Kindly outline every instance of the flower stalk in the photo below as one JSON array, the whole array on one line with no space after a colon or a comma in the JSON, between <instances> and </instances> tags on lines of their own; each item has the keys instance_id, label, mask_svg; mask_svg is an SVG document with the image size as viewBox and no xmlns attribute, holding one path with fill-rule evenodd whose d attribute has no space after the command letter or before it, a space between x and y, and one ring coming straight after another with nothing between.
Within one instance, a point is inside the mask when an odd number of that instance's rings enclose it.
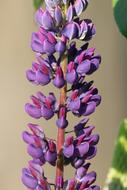
<instances>
[{"instance_id":1,"label":"flower stalk","mask_svg":"<svg viewBox=\"0 0 127 190\"><path fill-rule=\"evenodd\" d=\"M57 150L58 156L57 160L56 173L56 185L58 186L58 190L61 188L62 188L64 179L64 164L63 151L63 147L65 139L65 129L63 128L58 128L57 141ZM60 88L60 97L59 108L62 108L60 107L65 106L66 102L67 85L67 84L66 82L64 86L61 90ZM61 64L62 72L63 70L64 77L66 76L67 66L67 56L66 53L63 57Z\"/></svg>"}]
</instances>

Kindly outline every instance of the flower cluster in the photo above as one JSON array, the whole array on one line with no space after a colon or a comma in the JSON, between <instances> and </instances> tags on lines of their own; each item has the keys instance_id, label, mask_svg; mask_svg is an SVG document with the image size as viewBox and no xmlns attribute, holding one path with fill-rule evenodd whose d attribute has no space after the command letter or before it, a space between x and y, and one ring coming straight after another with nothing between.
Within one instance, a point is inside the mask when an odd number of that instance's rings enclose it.
<instances>
[{"instance_id":1,"label":"flower cluster","mask_svg":"<svg viewBox=\"0 0 127 190\"><path fill-rule=\"evenodd\" d=\"M96 173L93 171L89 172L90 163L88 162L97 154L97 146L99 139L99 134L92 134L92 132L95 127L91 125L86 125L89 119L85 117L92 114L101 101L101 96L100 96L97 88L93 85L94 81L86 82L86 77L94 72L99 68L101 61L101 56L95 52L95 48L89 48L89 42L95 34L95 27L90 19L80 19L79 16L86 8L90 0L45 0L46 5L46 9L39 8L34 16L39 28L38 31L32 33L31 46L36 55L36 60L32 63L32 67L26 71L26 77L30 83L41 86L45 86L52 82L55 87L60 90L60 99L58 100L53 92L51 92L46 96L40 91L31 96L32 103L26 103L25 110L30 117L37 119L44 119L49 120L55 115L57 115L56 125L58 128L58 136L57 140L49 139L45 134L43 130L39 125L30 123L27 125L31 132L25 131L23 132L22 137L27 145L27 152L32 158L27 167L22 170L22 182L28 189L35 190L51 190L51 185L54 185L55 189L66 190L99 190L99 187L93 184L96 180ZM72 112L75 116L79 117L83 116L85 118L75 125L73 130L70 133L74 132L74 135L65 135L69 132L66 129L70 123L67 118L68 112ZM47 163L56 168L56 179L50 183L45 176L42 166ZM73 179L64 180L63 169L65 166L70 164L76 169L75 174ZM78 48L75 40L79 40L84 43L80 48Z\"/></svg>"},{"instance_id":2,"label":"flower cluster","mask_svg":"<svg viewBox=\"0 0 127 190\"><path fill-rule=\"evenodd\" d=\"M72 163L70 164L77 169L78 168L82 166L85 162L85 160L89 160L93 158L96 154L97 150L96 145L97 144L99 140L99 134L91 135L92 131L94 128L94 126L89 126L84 128L88 120L88 119L84 118L86 119L84 119L74 127L75 135L76 133L76 137L75 140L73 136L69 136L65 139L64 148L63 146L63 151L65 163L66 164Z\"/></svg>"},{"instance_id":3,"label":"flower cluster","mask_svg":"<svg viewBox=\"0 0 127 190\"><path fill-rule=\"evenodd\" d=\"M49 96L47 97L40 92L37 93L37 97L35 96L31 96L31 101L32 99L33 104L28 103L25 105L25 109L28 114L32 117L38 119L42 117L46 119L47 120L53 117L55 110L56 99L53 93L49 93Z\"/></svg>"},{"instance_id":4,"label":"flower cluster","mask_svg":"<svg viewBox=\"0 0 127 190\"><path fill-rule=\"evenodd\" d=\"M24 141L28 144L27 151L29 155L33 158L33 162L37 164L37 163L42 166L46 162L50 163L51 165L55 166L56 164L57 155L56 144L52 139L48 139L46 138L44 133L41 127L35 124L31 124L31 122L28 126L32 132L32 134L26 131L23 132L22 136Z\"/></svg>"}]
</instances>

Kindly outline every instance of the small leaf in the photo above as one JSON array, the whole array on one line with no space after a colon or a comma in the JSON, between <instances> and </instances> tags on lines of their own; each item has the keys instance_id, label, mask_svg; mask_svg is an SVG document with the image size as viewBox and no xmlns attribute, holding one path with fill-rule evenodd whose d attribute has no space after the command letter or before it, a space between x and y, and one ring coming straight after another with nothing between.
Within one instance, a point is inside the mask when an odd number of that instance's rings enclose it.
<instances>
[{"instance_id":1,"label":"small leaf","mask_svg":"<svg viewBox=\"0 0 127 190\"><path fill-rule=\"evenodd\" d=\"M114 154L112 164L112 166L110 167L106 182L106 186L105 186L104 190L127 190L127 119L125 119L122 123L120 129L119 134L116 140L116 142Z\"/></svg>"},{"instance_id":2,"label":"small leaf","mask_svg":"<svg viewBox=\"0 0 127 190\"><path fill-rule=\"evenodd\" d=\"M35 9L37 9L42 5L43 1L44 0L33 0L33 2Z\"/></svg>"},{"instance_id":3,"label":"small leaf","mask_svg":"<svg viewBox=\"0 0 127 190\"><path fill-rule=\"evenodd\" d=\"M114 12L114 16L117 24L121 33L127 38L127 0L112 0L112 3Z\"/></svg>"}]
</instances>

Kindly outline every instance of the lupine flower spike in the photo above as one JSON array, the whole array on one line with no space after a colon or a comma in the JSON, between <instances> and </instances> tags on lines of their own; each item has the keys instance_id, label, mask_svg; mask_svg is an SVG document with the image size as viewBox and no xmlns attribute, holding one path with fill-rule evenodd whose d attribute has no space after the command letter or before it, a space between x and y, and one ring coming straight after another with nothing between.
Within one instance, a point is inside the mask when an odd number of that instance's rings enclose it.
<instances>
[{"instance_id":1,"label":"lupine flower spike","mask_svg":"<svg viewBox=\"0 0 127 190\"><path fill-rule=\"evenodd\" d=\"M80 15L87 7L89 3L89 0L45 0L46 9L39 8L35 15L35 20L38 25L38 31L32 33L31 43L31 47L35 54L36 60L32 63L32 67L26 71L26 77L31 84L42 86L47 85L51 82L57 88L60 93L60 99L58 100L53 92L49 92L49 95L44 95L43 92L37 92L36 95L31 95L31 100L25 106L25 110L30 117L37 119L44 119L49 120L55 115L57 115L56 125L58 129L57 140L49 139L45 134L43 128L37 124L29 123L28 125L29 131L24 131L22 137L27 146L27 151L31 158L27 167L22 170L22 182L28 189L35 190L51 190L52 184L56 190L99 190L100 188L95 184L96 178L96 171L89 171L90 165L90 160L97 154L97 146L99 139L99 135L92 133L95 127L92 125L88 125L89 117L93 113L94 113L101 100L98 90L93 84L93 81L87 81L87 76L92 74L99 68L101 61L101 56L95 52L95 48L88 47L90 41L96 33L94 25L90 19L80 19ZM44 175L43 165L47 163L56 168L56 176L53 182L49 182L48 178ZM72 123L66 118L69 111L78 118L83 117L74 127L72 131L66 130ZM64 169L67 165L71 165L75 170L74 178L65 180L64 175ZM82 41L82 46L79 48L76 47L76 40Z\"/></svg>"}]
</instances>

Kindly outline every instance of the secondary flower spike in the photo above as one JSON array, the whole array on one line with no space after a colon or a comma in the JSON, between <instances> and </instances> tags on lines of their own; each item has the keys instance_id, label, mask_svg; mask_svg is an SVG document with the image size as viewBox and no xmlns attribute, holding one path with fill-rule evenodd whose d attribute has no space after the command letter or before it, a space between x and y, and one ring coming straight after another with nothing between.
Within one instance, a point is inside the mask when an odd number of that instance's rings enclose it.
<instances>
[{"instance_id":1,"label":"secondary flower spike","mask_svg":"<svg viewBox=\"0 0 127 190\"><path fill-rule=\"evenodd\" d=\"M35 59L32 64L31 68L27 69L26 73L26 77L29 82L34 85L38 85L39 90L35 95L31 95L31 101L25 104L25 110L30 117L41 121L43 127L37 124L29 123L28 126L28 130L23 131L22 138L27 146L27 152L32 159L28 162L28 167L25 167L22 171L22 181L26 188L32 190L51 190L53 185L55 190L101 190L95 183L97 175L95 171L89 171L92 159L97 155L97 145L99 141L99 134L93 134L94 126L88 123L90 119L89 117L94 113L101 102L101 97L98 90L94 85L94 81L92 80L88 81L92 74L99 69L101 62L101 56L97 53L95 48L89 46L89 42L95 35L96 31L95 26L91 19L84 18L80 20L80 16L87 7L89 3L89 0L45 0L46 7L45 9L39 8L35 15L35 20L39 29L32 33L31 42L31 47L35 55ZM75 174L72 178L65 180L64 169L68 164L75 169ZM43 166L48 163L50 166L55 168L54 173L50 178L45 177ZM47 134L45 134L45 128L49 127L52 131L55 124L57 128L57 140L54 136L49 138ZM78 118L83 117L76 125L72 127L71 120L68 120L68 112ZM51 84L50 89L56 89L58 93L50 92L48 95L45 91L45 86ZM56 119L55 123L51 122L53 126L44 125L43 120L49 120L54 117ZM77 40L80 40L81 47L77 46ZM68 130L70 126L72 130ZM54 180L52 176L55 176Z\"/></svg>"}]
</instances>

